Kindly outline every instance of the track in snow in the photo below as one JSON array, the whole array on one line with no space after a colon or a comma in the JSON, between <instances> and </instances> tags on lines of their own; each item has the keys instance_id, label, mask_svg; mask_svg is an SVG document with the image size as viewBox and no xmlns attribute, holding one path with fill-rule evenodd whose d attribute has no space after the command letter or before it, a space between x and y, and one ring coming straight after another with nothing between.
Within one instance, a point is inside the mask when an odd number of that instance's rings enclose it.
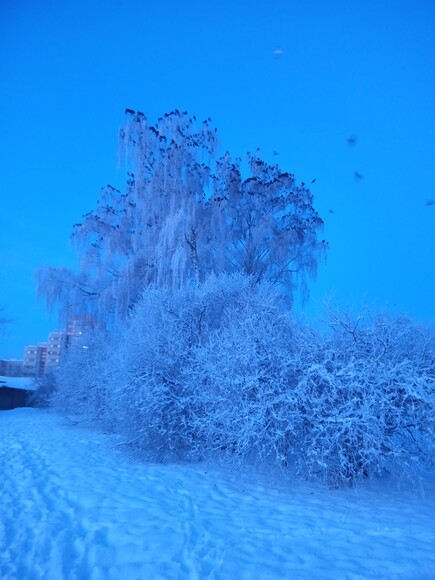
<instances>
[{"instance_id":1,"label":"track in snow","mask_svg":"<svg viewBox=\"0 0 435 580\"><path fill-rule=\"evenodd\" d=\"M119 439L70 425L57 415L34 409L0 412L0 580L139 579L189 579L360 578L435 578L435 488L428 485L426 498L409 491L398 492L384 487L333 492L314 486L293 486L286 489L249 482L236 474L223 474L203 466L182 466L133 463L116 445Z\"/></svg>"}]
</instances>

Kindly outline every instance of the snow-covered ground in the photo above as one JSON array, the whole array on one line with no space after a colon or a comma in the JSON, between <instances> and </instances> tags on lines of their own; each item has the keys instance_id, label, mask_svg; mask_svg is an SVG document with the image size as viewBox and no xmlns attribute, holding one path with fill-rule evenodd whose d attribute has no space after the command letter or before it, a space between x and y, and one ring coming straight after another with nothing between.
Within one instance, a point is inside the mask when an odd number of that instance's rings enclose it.
<instances>
[{"instance_id":1,"label":"snow-covered ground","mask_svg":"<svg viewBox=\"0 0 435 580\"><path fill-rule=\"evenodd\" d=\"M84 429L48 412L34 409L18 409L0 412L0 574L1 580L66 579L187 579L364 578L413 579L435 578L435 483L426 482L424 495L409 489L400 491L383 483L356 490L335 491L308 484L280 485L243 476L216 471L202 464L194 466L146 464L130 460L118 438Z\"/></svg>"}]
</instances>

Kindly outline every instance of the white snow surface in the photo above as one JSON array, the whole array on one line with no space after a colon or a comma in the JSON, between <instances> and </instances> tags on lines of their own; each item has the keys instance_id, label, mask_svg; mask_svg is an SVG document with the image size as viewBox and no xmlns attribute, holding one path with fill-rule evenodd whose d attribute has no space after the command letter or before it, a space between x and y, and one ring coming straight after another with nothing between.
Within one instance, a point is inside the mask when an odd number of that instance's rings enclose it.
<instances>
[{"instance_id":1,"label":"white snow surface","mask_svg":"<svg viewBox=\"0 0 435 580\"><path fill-rule=\"evenodd\" d=\"M36 390L37 386L34 377L16 377L0 376L0 388L4 386L18 389L31 390Z\"/></svg>"},{"instance_id":2,"label":"white snow surface","mask_svg":"<svg viewBox=\"0 0 435 580\"><path fill-rule=\"evenodd\" d=\"M36 409L17 409L0 412L0 574L1 580L74 579L265 579L290 578L352 579L363 578L416 579L435 578L435 481L429 481L419 490L397 488L381 482L351 490L332 490L312 484L280 483L246 474L215 469L205 465L147 464L130 458L118 437L85 429L49 412Z\"/></svg>"}]
</instances>

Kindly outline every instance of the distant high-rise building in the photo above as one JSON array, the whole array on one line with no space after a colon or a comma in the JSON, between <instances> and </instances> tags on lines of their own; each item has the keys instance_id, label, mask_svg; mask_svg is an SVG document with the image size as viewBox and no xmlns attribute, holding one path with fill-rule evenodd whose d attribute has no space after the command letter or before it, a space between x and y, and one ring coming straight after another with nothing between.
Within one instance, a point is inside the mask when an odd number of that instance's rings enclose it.
<instances>
[{"instance_id":1,"label":"distant high-rise building","mask_svg":"<svg viewBox=\"0 0 435 580\"><path fill-rule=\"evenodd\" d=\"M84 315L77 316L68 320L66 331L68 339L70 340L81 336L93 326L93 316L88 314Z\"/></svg>"},{"instance_id":2,"label":"distant high-rise building","mask_svg":"<svg viewBox=\"0 0 435 580\"><path fill-rule=\"evenodd\" d=\"M59 365L62 356L66 347L67 341L67 336L65 331L54 331L49 334L47 344L45 367L45 373L49 373L56 369Z\"/></svg>"},{"instance_id":3,"label":"distant high-rise building","mask_svg":"<svg viewBox=\"0 0 435 580\"><path fill-rule=\"evenodd\" d=\"M22 371L22 376L40 376L44 374L45 368L47 351L47 347L44 343L37 345L29 345L25 347L23 364Z\"/></svg>"},{"instance_id":4,"label":"distant high-rise building","mask_svg":"<svg viewBox=\"0 0 435 580\"><path fill-rule=\"evenodd\" d=\"M91 315L81 315L69 319L65 330L59 330L51 332L46 343L40 343L37 345L29 345L25 347L23 360L13 359L6 359L0 360L0 376L16 376L37 377L47 373L53 372L59 365L68 347L81 338L83 334L93 327L93 319Z\"/></svg>"}]
</instances>

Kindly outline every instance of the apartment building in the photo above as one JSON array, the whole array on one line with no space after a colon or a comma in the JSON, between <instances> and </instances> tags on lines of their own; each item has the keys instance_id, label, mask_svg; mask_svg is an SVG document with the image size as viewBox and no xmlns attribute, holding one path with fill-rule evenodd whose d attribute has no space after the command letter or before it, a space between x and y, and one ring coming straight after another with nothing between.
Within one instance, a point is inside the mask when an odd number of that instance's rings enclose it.
<instances>
[{"instance_id":1,"label":"apartment building","mask_svg":"<svg viewBox=\"0 0 435 580\"><path fill-rule=\"evenodd\" d=\"M24 361L21 359L2 359L0 362L0 376L13 377L18 377L22 376L23 372L23 365Z\"/></svg>"},{"instance_id":2,"label":"apartment building","mask_svg":"<svg viewBox=\"0 0 435 580\"><path fill-rule=\"evenodd\" d=\"M92 315L82 315L75 318L69 319L67 324L66 333L67 331L68 343L77 338L81 336L93 326L94 320Z\"/></svg>"},{"instance_id":3,"label":"apartment building","mask_svg":"<svg viewBox=\"0 0 435 580\"><path fill-rule=\"evenodd\" d=\"M46 358L45 365L45 373L49 373L56 369L59 365L62 356L66 347L67 343L67 333L64 331L54 331L49 334L47 344Z\"/></svg>"},{"instance_id":4,"label":"apartment building","mask_svg":"<svg viewBox=\"0 0 435 580\"><path fill-rule=\"evenodd\" d=\"M0 360L0 376L19 377L17 376L32 377L37 377L47 373L53 372L59 365L64 354L68 346L80 339L83 334L93 326L93 318L89 315L83 315L69 320L66 326L66 330L60 330L54 331L49 334L47 342L40 343L36 345L29 345L25 347L23 360L13 359L6 359Z\"/></svg>"},{"instance_id":5,"label":"apartment building","mask_svg":"<svg viewBox=\"0 0 435 580\"><path fill-rule=\"evenodd\" d=\"M38 345L29 345L25 347L22 371L22 376L37 377L44 374L47 354L47 347L45 343L42 343Z\"/></svg>"}]
</instances>

